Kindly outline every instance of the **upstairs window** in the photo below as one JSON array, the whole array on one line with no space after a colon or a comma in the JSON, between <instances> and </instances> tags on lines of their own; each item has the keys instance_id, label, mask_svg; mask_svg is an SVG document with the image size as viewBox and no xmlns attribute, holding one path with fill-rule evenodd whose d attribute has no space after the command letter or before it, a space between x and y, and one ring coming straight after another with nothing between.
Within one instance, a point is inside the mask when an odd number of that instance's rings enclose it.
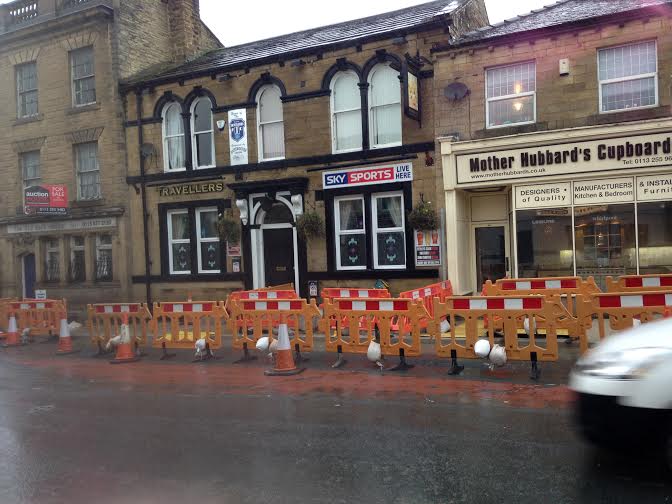
<instances>
[{"instance_id":1,"label":"upstairs window","mask_svg":"<svg viewBox=\"0 0 672 504\"><path fill-rule=\"evenodd\" d=\"M362 150L362 130L361 97L359 86L359 77L353 72L338 72L331 82L331 100L333 149L334 153Z\"/></svg>"},{"instance_id":2,"label":"upstairs window","mask_svg":"<svg viewBox=\"0 0 672 504\"><path fill-rule=\"evenodd\" d=\"M265 161L284 158L285 152L283 105L281 99L281 91L277 86L273 85L262 87L257 96L258 108L257 112L258 124L258 129L259 157L260 161Z\"/></svg>"},{"instance_id":3,"label":"upstairs window","mask_svg":"<svg viewBox=\"0 0 672 504\"><path fill-rule=\"evenodd\" d=\"M37 66L36 62L32 62L16 66L17 104L17 116L19 119L32 117L38 115L38 93Z\"/></svg>"},{"instance_id":4,"label":"upstairs window","mask_svg":"<svg viewBox=\"0 0 672 504\"><path fill-rule=\"evenodd\" d=\"M77 176L78 198L81 201L97 200L101 198L100 172L98 160L98 146L97 142L91 142L75 145L76 168Z\"/></svg>"},{"instance_id":5,"label":"upstairs window","mask_svg":"<svg viewBox=\"0 0 672 504\"><path fill-rule=\"evenodd\" d=\"M388 63L376 66L369 75L369 107L370 129L370 142L371 148L376 148L400 145L402 141L402 118L401 95L401 83L399 77L399 72L390 67Z\"/></svg>"},{"instance_id":6,"label":"upstairs window","mask_svg":"<svg viewBox=\"0 0 672 504\"><path fill-rule=\"evenodd\" d=\"M182 115L181 107L177 102L173 102L166 105L163 110L163 130L164 156L164 171L168 172L173 171L180 171L186 169L185 156L185 142L184 125Z\"/></svg>"},{"instance_id":7,"label":"upstairs window","mask_svg":"<svg viewBox=\"0 0 672 504\"><path fill-rule=\"evenodd\" d=\"M657 57L656 44L653 40L646 42L598 50L599 83L600 93L600 112L610 112L639 108L657 106L658 100Z\"/></svg>"},{"instance_id":8,"label":"upstairs window","mask_svg":"<svg viewBox=\"0 0 672 504\"><path fill-rule=\"evenodd\" d=\"M191 112L192 118L192 142L193 166L195 169L204 168L210 168L215 166L215 155L212 104L209 98L199 98L193 103Z\"/></svg>"},{"instance_id":9,"label":"upstairs window","mask_svg":"<svg viewBox=\"0 0 672 504\"><path fill-rule=\"evenodd\" d=\"M40 169L40 151L23 152L20 156L22 174L23 184L23 189L34 186L39 186L41 182Z\"/></svg>"},{"instance_id":10,"label":"upstairs window","mask_svg":"<svg viewBox=\"0 0 672 504\"><path fill-rule=\"evenodd\" d=\"M536 122L536 64L532 62L518 64L488 69L486 73L487 106L486 111L486 123L488 128L504 127L519 124L527 124Z\"/></svg>"},{"instance_id":11,"label":"upstairs window","mask_svg":"<svg viewBox=\"0 0 672 504\"><path fill-rule=\"evenodd\" d=\"M75 50L70 53L71 61L72 85L73 105L77 107L96 103L96 92L95 79L94 56L93 47L87 47Z\"/></svg>"}]
</instances>

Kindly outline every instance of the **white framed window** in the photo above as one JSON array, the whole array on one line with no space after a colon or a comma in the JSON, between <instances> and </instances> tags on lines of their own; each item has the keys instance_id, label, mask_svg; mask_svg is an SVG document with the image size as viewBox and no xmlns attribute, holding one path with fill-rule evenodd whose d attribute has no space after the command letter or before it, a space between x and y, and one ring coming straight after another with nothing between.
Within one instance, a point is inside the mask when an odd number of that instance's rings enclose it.
<instances>
[{"instance_id":1,"label":"white framed window","mask_svg":"<svg viewBox=\"0 0 672 504\"><path fill-rule=\"evenodd\" d=\"M83 282L86 278L86 259L85 238L82 236L72 236L70 240L70 282Z\"/></svg>"},{"instance_id":2,"label":"white framed window","mask_svg":"<svg viewBox=\"0 0 672 504\"><path fill-rule=\"evenodd\" d=\"M640 108L653 107L658 105L658 77L657 50L655 41L649 41L608 48L598 50L599 100L601 113L605 113Z\"/></svg>"},{"instance_id":3,"label":"white framed window","mask_svg":"<svg viewBox=\"0 0 672 504\"><path fill-rule=\"evenodd\" d=\"M401 93L401 84L398 71L394 70L388 63L375 66L368 77L369 89L369 114L370 144L371 148L377 148L401 145L402 141L402 116Z\"/></svg>"},{"instance_id":4,"label":"white framed window","mask_svg":"<svg viewBox=\"0 0 672 504\"><path fill-rule=\"evenodd\" d=\"M332 147L333 153L337 153L362 150L362 129L361 96L359 88L359 78L354 71L344 71L336 74L330 82L331 96L332 126Z\"/></svg>"},{"instance_id":5,"label":"white framed window","mask_svg":"<svg viewBox=\"0 0 672 504\"><path fill-rule=\"evenodd\" d=\"M49 282L54 282L60 280L60 245L58 239L47 239L45 243L45 280Z\"/></svg>"},{"instance_id":6,"label":"white framed window","mask_svg":"<svg viewBox=\"0 0 672 504\"><path fill-rule=\"evenodd\" d=\"M113 251L112 236L108 234L96 235L96 268L95 273L96 281L113 281L113 268L112 257Z\"/></svg>"},{"instance_id":7,"label":"white framed window","mask_svg":"<svg viewBox=\"0 0 672 504\"><path fill-rule=\"evenodd\" d=\"M365 201L362 195L350 196L338 197L334 199L336 264L338 270L359 270L366 269L367 265Z\"/></svg>"},{"instance_id":8,"label":"white framed window","mask_svg":"<svg viewBox=\"0 0 672 504\"><path fill-rule=\"evenodd\" d=\"M162 129L164 149L164 172L181 171L186 170L185 153L185 140L184 125L182 115L182 110L180 104L176 102L170 102L164 108L162 114Z\"/></svg>"},{"instance_id":9,"label":"white framed window","mask_svg":"<svg viewBox=\"0 0 672 504\"><path fill-rule=\"evenodd\" d=\"M528 124L536 122L536 62L525 62L516 64L486 69L486 122L487 128L494 128L515 125Z\"/></svg>"},{"instance_id":10,"label":"white framed window","mask_svg":"<svg viewBox=\"0 0 672 504\"><path fill-rule=\"evenodd\" d=\"M284 159L285 155L284 120L280 89L275 85L268 85L261 88L257 95L258 108L257 113L259 161L266 161L280 159Z\"/></svg>"},{"instance_id":11,"label":"white framed window","mask_svg":"<svg viewBox=\"0 0 672 504\"><path fill-rule=\"evenodd\" d=\"M217 208L201 208L196 210L196 218L198 253L198 273L220 273L221 269L221 250L220 239L218 229L218 223L219 213Z\"/></svg>"},{"instance_id":12,"label":"white framed window","mask_svg":"<svg viewBox=\"0 0 672 504\"><path fill-rule=\"evenodd\" d=\"M37 65L36 61L16 66L17 105L17 116L19 119L32 117L38 115L38 92Z\"/></svg>"},{"instance_id":13,"label":"white framed window","mask_svg":"<svg viewBox=\"0 0 672 504\"><path fill-rule=\"evenodd\" d=\"M374 265L375 269L404 269L406 265L406 245L404 203L403 192L381 193L372 195L373 247Z\"/></svg>"},{"instance_id":14,"label":"white framed window","mask_svg":"<svg viewBox=\"0 0 672 504\"><path fill-rule=\"evenodd\" d=\"M90 142L75 145L75 154L78 192L78 200L83 201L96 200L101 198L100 170L98 160L98 146L97 142Z\"/></svg>"},{"instance_id":15,"label":"white framed window","mask_svg":"<svg viewBox=\"0 0 672 504\"><path fill-rule=\"evenodd\" d=\"M72 79L72 86L73 106L77 107L96 103L95 67L94 64L94 51L92 46L70 51L70 59Z\"/></svg>"},{"instance_id":16,"label":"white framed window","mask_svg":"<svg viewBox=\"0 0 672 504\"><path fill-rule=\"evenodd\" d=\"M20 159L23 184L23 189L34 186L39 186L41 182L40 167L40 151L32 151L28 152L20 153Z\"/></svg>"},{"instance_id":17,"label":"white framed window","mask_svg":"<svg viewBox=\"0 0 672 504\"><path fill-rule=\"evenodd\" d=\"M208 97L201 97L194 101L191 110L192 148L193 165L194 169L205 168L211 168L215 166L215 153L212 103Z\"/></svg>"},{"instance_id":18,"label":"white framed window","mask_svg":"<svg viewBox=\"0 0 672 504\"><path fill-rule=\"evenodd\" d=\"M167 212L168 251L169 255L170 273L176 275L191 274L191 237L189 213L185 208L184 210L175 210Z\"/></svg>"}]
</instances>

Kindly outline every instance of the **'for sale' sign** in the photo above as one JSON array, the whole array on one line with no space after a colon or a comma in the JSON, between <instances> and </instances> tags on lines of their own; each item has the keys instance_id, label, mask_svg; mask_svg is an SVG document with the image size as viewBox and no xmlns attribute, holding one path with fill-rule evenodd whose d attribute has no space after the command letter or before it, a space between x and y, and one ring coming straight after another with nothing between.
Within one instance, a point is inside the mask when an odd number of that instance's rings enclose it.
<instances>
[{"instance_id":1,"label":"'for sale' sign","mask_svg":"<svg viewBox=\"0 0 672 504\"><path fill-rule=\"evenodd\" d=\"M47 215L57 215L67 213L67 205L68 201L67 194L67 186L61 185L47 185L43 186L32 186L25 189L24 194L24 206L26 215L32 215L36 214Z\"/></svg>"},{"instance_id":2,"label":"'for sale' sign","mask_svg":"<svg viewBox=\"0 0 672 504\"><path fill-rule=\"evenodd\" d=\"M331 171L323 173L323 189L334 189L367 185L392 183L397 182L408 182L413 180L413 172L411 163L401 163L397 164L354 169L349 170Z\"/></svg>"}]
</instances>

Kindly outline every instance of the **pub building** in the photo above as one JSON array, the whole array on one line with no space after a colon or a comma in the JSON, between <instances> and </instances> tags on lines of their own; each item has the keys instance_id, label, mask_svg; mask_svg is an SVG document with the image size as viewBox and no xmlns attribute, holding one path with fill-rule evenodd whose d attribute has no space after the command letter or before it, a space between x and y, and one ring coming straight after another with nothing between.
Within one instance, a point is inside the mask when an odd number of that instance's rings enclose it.
<instances>
[{"instance_id":1,"label":"pub building","mask_svg":"<svg viewBox=\"0 0 672 504\"><path fill-rule=\"evenodd\" d=\"M638 2L612 1L594 10L589 2L569 0L483 30L466 34L457 43L436 49L435 80L448 79L450 91L443 106L437 103L437 114L449 111L452 130L439 139L443 163L448 248L449 274L457 293L480 292L483 281L509 277L593 276L602 288L608 275L672 273L672 121L670 115L671 40L669 36L671 7L668 2L649 2L641 9Z\"/></svg>"},{"instance_id":2,"label":"pub building","mask_svg":"<svg viewBox=\"0 0 672 504\"><path fill-rule=\"evenodd\" d=\"M134 299L151 301L184 299L189 294L195 299L222 299L228 291L292 283L302 296L316 296L324 286L374 286L378 278L387 281L394 293L438 281L445 276L440 229L417 234L407 223L407 214L421 201L430 202L443 215L440 161L435 152L432 45L445 42L488 22L483 2L442 0L375 16L214 51L182 65L126 81L122 89L126 97L126 139L129 155L129 193L132 221ZM318 232L304 238L296 224L310 220L319 224ZM231 225L241 231L238 241L231 231Z\"/></svg>"}]
</instances>

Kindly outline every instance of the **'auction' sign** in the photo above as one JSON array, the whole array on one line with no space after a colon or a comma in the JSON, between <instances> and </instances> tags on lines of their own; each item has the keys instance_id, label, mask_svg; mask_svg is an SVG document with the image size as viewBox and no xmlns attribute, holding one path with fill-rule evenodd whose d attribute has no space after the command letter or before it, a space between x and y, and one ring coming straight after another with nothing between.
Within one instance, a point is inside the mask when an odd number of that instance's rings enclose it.
<instances>
[{"instance_id":1,"label":"'auction' sign","mask_svg":"<svg viewBox=\"0 0 672 504\"><path fill-rule=\"evenodd\" d=\"M653 134L655 135L636 136L567 143L519 149L459 155L457 157L457 184L471 184L481 182L495 182L506 180L579 173L590 173L623 169L656 167L672 164L672 137L668 134Z\"/></svg>"},{"instance_id":2,"label":"'auction' sign","mask_svg":"<svg viewBox=\"0 0 672 504\"><path fill-rule=\"evenodd\" d=\"M413 180L413 172L411 163L401 163L389 165L345 170L323 172L323 185L324 189L335 189L347 187L352 187L377 184L384 184L398 182L408 182Z\"/></svg>"},{"instance_id":3,"label":"'auction' sign","mask_svg":"<svg viewBox=\"0 0 672 504\"><path fill-rule=\"evenodd\" d=\"M26 215L61 215L67 213L67 187L63 185L48 185L44 186L35 186L27 187L24 191L24 211Z\"/></svg>"}]
</instances>

